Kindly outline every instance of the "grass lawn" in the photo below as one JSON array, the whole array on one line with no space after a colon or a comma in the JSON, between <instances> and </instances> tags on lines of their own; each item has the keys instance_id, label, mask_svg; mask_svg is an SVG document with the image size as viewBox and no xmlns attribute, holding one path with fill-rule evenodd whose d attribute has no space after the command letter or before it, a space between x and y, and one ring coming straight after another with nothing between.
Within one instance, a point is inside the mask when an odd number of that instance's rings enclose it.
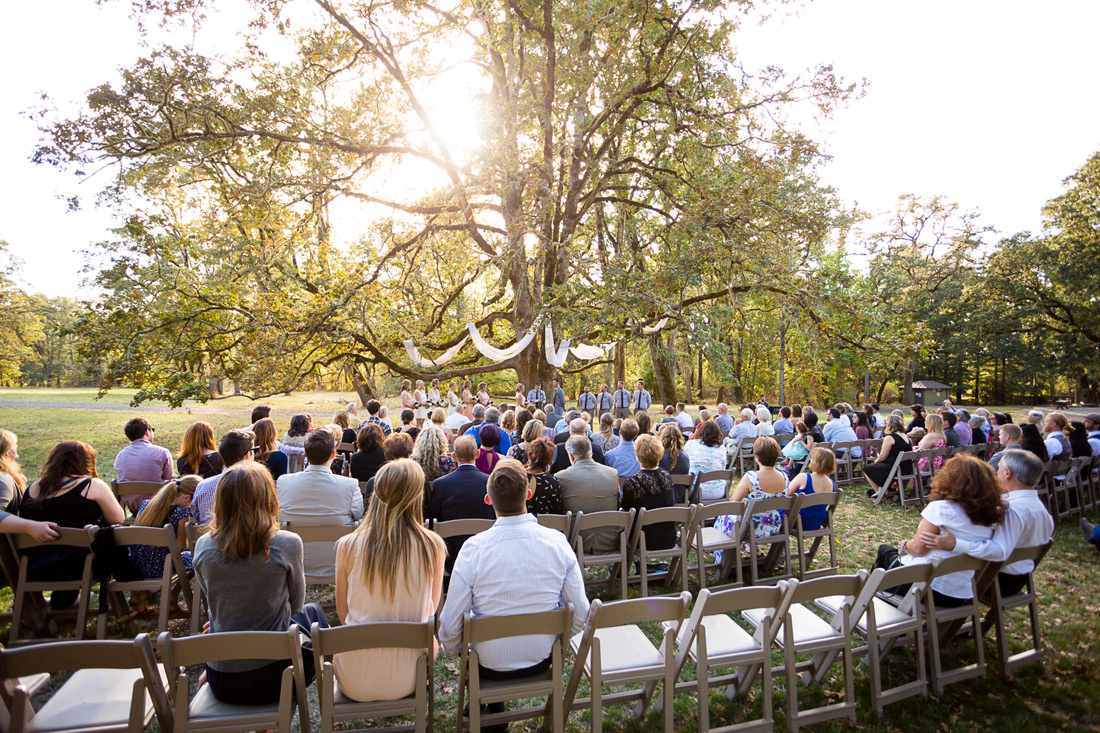
<instances>
[{"instance_id":1,"label":"grass lawn","mask_svg":"<svg viewBox=\"0 0 1100 733\"><path fill-rule=\"evenodd\" d=\"M952 685L942 698L914 698L889 706L884 720L878 720L871 711L869 685L865 666L856 666L856 690L860 729L938 731L1012 728L1019 731L1052 729L1089 730L1100 728L1100 566L1100 557L1084 541L1075 523L1064 523L1056 528L1054 547L1036 575L1046 655L1045 665L1022 668L1010 682L1002 682L996 671L998 662L991 636L985 647L990 670L985 678ZM21 462L28 476L35 476L48 450L59 440L76 437L91 443L100 451L99 470L104 478L114 477L110 465L116 451L126 443L120 427L132 413L121 410L72 410L35 407L34 402L70 402L88 399L88 390L61 398L58 390L20 390L19 397L27 406L0 408L0 425L19 434ZM877 509L865 495L861 484L847 492L837 512L839 559L842 574L870 566L879 542L895 543L911 534L919 520L919 511L890 504ZM247 423L249 405L221 405L191 414L184 409L147 415L157 428L157 441L175 451L187 425L197 418L210 422L217 433ZM441 730L454 725L457 659L444 655L436 663L436 727ZM759 699L727 701L720 689L712 692L711 725L728 725L759 714ZM623 705L606 710L605 729L629 731L658 730L661 714L651 709L641 719ZM843 690L839 674L834 670L821 687L800 689L800 705L803 709L838 700ZM902 682L915 669L910 650L899 650L888 658L886 684ZM680 695L676 704L676 730L695 731L695 696ZM783 712L786 692L781 679L773 682L778 730L786 726ZM573 731L588 731L588 712L574 712L566 729ZM306 402L335 395L294 395L298 401L283 408L291 410L306 408ZM949 653L964 662L972 651L972 642L962 642ZM1010 619L1010 628L1022 638L1026 619L1017 611ZM0 610L10 610L10 589L0 590ZM513 724L512 730L538 730L537 720L526 724ZM187 634L187 621L173 621L173 630ZM0 401L13 401L12 390L1 390ZM311 600L332 595L310 589ZM822 724L823 729L842 729L848 724ZM688 669L682 679L691 679L695 670ZM1092 512L1090 519L1100 522L1100 512ZM7 624L0 624L0 635L6 635ZM112 624L112 633L121 635L120 629ZM658 585L651 593L667 590ZM600 590L599 597L614 599ZM315 406L314 415L325 414ZM648 630L656 642L655 629Z\"/></svg>"}]
</instances>

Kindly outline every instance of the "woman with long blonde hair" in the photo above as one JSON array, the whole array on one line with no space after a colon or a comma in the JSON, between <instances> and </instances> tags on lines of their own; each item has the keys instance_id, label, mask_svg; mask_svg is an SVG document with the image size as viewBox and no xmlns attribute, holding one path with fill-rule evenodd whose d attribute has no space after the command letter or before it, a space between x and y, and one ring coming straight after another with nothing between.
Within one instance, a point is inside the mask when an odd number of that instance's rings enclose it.
<instances>
[{"instance_id":1,"label":"woman with long blonde hair","mask_svg":"<svg viewBox=\"0 0 1100 733\"><path fill-rule=\"evenodd\" d=\"M211 634L226 631L285 631L292 621L308 634L313 621L327 626L323 610L316 603L303 607L305 589L302 542L298 535L279 529L280 512L273 481L269 472L254 461L240 461L224 472L218 484L211 531L196 542L193 562L197 580L208 602ZM279 700L282 674L290 661L232 660L206 664L206 678L216 699L224 703L246 705L269 704ZM309 684L313 677L312 651L308 649L303 656Z\"/></svg>"},{"instance_id":2,"label":"woman with long blonde hair","mask_svg":"<svg viewBox=\"0 0 1100 733\"><path fill-rule=\"evenodd\" d=\"M27 481L18 461L18 437L10 431L0 428L0 533L26 533L39 542L45 542L57 538L57 523L33 521L17 516Z\"/></svg>"},{"instance_id":3,"label":"woman with long blonde hair","mask_svg":"<svg viewBox=\"0 0 1100 733\"><path fill-rule=\"evenodd\" d=\"M176 532L178 546L182 548L187 546L186 523L191 515L189 510L193 494L203 477L192 474L165 483L152 498L142 502L134 522L136 526L160 528L170 523ZM131 545L129 549L130 559L135 568L147 578L159 577L163 574L164 562L169 552L168 548L145 545ZM135 591L131 593L130 605L137 613L150 612L145 602L147 591ZM178 596L180 588L178 583L173 586L170 599L162 598L161 603L169 602L172 613L179 611ZM193 571L192 552L182 549L181 553L185 571Z\"/></svg>"},{"instance_id":4,"label":"woman with long blonde hair","mask_svg":"<svg viewBox=\"0 0 1100 733\"><path fill-rule=\"evenodd\" d=\"M374 489L365 517L354 532L338 540L336 559L336 606L340 622L345 625L384 621L424 622L433 616L441 596L446 548L441 537L423 527L423 496L424 474L419 464L411 459L400 459L384 465L375 476ZM350 698L359 701L397 699L413 693L416 663L423 650L405 649L372 649L338 654L334 658L335 673L342 692Z\"/></svg>"},{"instance_id":5,"label":"woman with long blonde hair","mask_svg":"<svg viewBox=\"0 0 1100 733\"><path fill-rule=\"evenodd\" d=\"M196 474L206 478L219 474L223 469L223 461L218 453L212 426L208 422L198 421L189 426L185 432L176 463L177 473L181 475Z\"/></svg>"},{"instance_id":6,"label":"woman with long blonde hair","mask_svg":"<svg viewBox=\"0 0 1100 733\"><path fill-rule=\"evenodd\" d=\"M263 418L255 423L253 427L253 442L255 449L254 460L268 468L274 481L289 471L289 460L288 455L279 450L279 444L276 438L276 430L274 422L271 418Z\"/></svg>"},{"instance_id":7,"label":"woman with long blonde hair","mask_svg":"<svg viewBox=\"0 0 1100 733\"><path fill-rule=\"evenodd\" d=\"M428 429L420 432L415 442L412 458L419 464L427 480L432 481L455 470L458 466L453 459L447 455L448 442L441 430Z\"/></svg>"}]
</instances>

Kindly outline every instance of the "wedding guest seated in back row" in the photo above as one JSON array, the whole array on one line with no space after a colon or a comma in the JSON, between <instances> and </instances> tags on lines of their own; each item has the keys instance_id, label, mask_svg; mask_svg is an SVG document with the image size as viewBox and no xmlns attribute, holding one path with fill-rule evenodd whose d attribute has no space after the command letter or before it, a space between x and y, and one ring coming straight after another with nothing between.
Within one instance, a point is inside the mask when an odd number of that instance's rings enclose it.
<instances>
[{"instance_id":1,"label":"wedding guest seated in back row","mask_svg":"<svg viewBox=\"0 0 1100 733\"><path fill-rule=\"evenodd\" d=\"M307 637L314 622L327 627L325 615L319 604L304 605L303 545L298 535L279 529L279 506L269 471L252 461L242 461L226 470L217 489L213 528L196 542L193 562L197 581L209 605L209 633L236 631L285 631L293 621ZM206 664L205 678L215 698L224 703L240 705L261 705L274 703L280 698L282 673L291 660L231 660ZM311 683L314 675L312 649L305 649L303 655L307 684Z\"/></svg>"},{"instance_id":2,"label":"wedding guest seated in back row","mask_svg":"<svg viewBox=\"0 0 1100 733\"><path fill-rule=\"evenodd\" d=\"M572 467L554 474L562 490L563 507L566 511L591 513L601 511L616 511L619 507L619 475L614 467L597 464L592 457L592 445L588 438L582 435L574 435L564 444ZM612 528L586 530L582 538L585 553L606 553L615 551L618 547L618 531ZM622 443L629 446L633 450L633 443Z\"/></svg>"},{"instance_id":3,"label":"wedding guest seated in back row","mask_svg":"<svg viewBox=\"0 0 1100 733\"><path fill-rule=\"evenodd\" d=\"M359 425L360 429L366 425L371 424L377 425L381 430L384 437L388 437L392 431L392 427L388 421L382 419L380 415L382 404L377 400L369 400L365 407L369 417Z\"/></svg>"},{"instance_id":4,"label":"wedding guest seated in back row","mask_svg":"<svg viewBox=\"0 0 1100 733\"><path fill-rule=\"evenodd\" d=\"M765 436L757 439L753 444L753 455L759 467L757 471L747 471L733 490L730 497L732 501L742 502L748 499L756 501L783 495L789 487L789 480L787 474L775 468L781 454L778 444L771 436ZM782 518L779 511L771 510L764 512L757 512L752 515L752 530L756 538L773 537L782 530ZM734 537L741 517L733 515L724 515L717 518L715 528L730 537Z\"/></svg>"},{"instance_id":5,"label":"wedding guest seated in back row","mask_svg":"<svg viewBox=\"0 0 1100 733\"><path fill-rule=\"evenodd\" d=\"M168 482L149 500L144 501L134 522L135 526L160 528L170 523L176 533L185 571L193 572L192 553L187 548L187 537L185 526L191 515L189 510L194 491L203 478L198 475L186 475ZM164 570L164 562L169 552L169 548L144 545L133 545L128 548L132 564L146 578L160 578ZM146 603L147 591L133 591L130 598L130 605L137 615L150 612ZM178 581L171 589L171 599L160 598L162 603L169 602L171 614L179 612L178 594L182 589Z\"/></svg>"},{"instance_id":6,"label":"wedding guest seated in back row","mask_svg":"<svg viewBox=\"0 0 1100 733\"><path fill-rule=\"evenodd\" d=\"M337 541L335 600L340 624L347 625L380 622L423 622L434 616L442 594L446 547L439 535L424 528L421 496L425 477L418 463L407 459L399 459L383 466L376 476L375 489L365 516L355 531ZM424 650L406 649L371 649L336 654L333 662L337 681L343 694L356 701L391 700L409 696L414 692L417 660ZM438 649L430 650L433 660Z\"/></svg>"},{"instance_id":7,"label":"wedding guest seated in back row","mask_svg":"<svg viewBox=\"0 0 1100 733\"><path fill-rule=\"evenodd\" d=\"M228 469L239 462L254 460L252 432L240 430L229 430L219 441L219 453L225 467L222 473L203 480L196 488L192 499L191 512L196 525L208 525L212 522L218 483Z\"/></svg>"},{"instance_id":8,"label":"wedding guest seated in back row","mask_svg":"<svg viewBox=\"0 0 1100 733\"><path fill-rule=\"evenodd\" d=\"M0 533L7 534L26 533L38 542L46 542L59 536L56 530L58 526L55 522L41 522L33 521L17 516L27 484L27 479L18 462L18 437L10 431L0 428Z\"/></svg>"},{"instance_id":9,"label":"wedding guest seated in back row","mask_svg":"<svg viewBox=\"0 0 1100 733\"><path fill-rule=\"evenodd\" d=\"M132 442L118 453L113 461L117 483L138 482L153 482L159 484L174 478L174 469L171 454L166 447L153 445L155 429L144 417L136 417L128 421L124 428L125 436ZM152 494L127 495L123 505L132 513L136 513L141 502L151 497Z\"/></svg>"},{"instance_id":10,"label":"wedding guest seated in back row","mask_svg":"<svg viewBox=\"0 0 1100 733\"><path fill-rule=\"evenodd\" d=\"M690 472L697 475L706 471L722 470L726 469L727 451L723 444L720 430L715 422L709 421L700 426L697 438L687 441L683 451L689 461ZM725 499L726 482L720 479L703 483L700 487L702 499L706 500Z\"/></svg>"},{"instance_id":11,"label":"wedding guest seated in back row","mask_svg":"<svg viewBox=\"0 0 1100 733\"><path fill-rule=\"evenodd\" d=\"M204 478L208 478L221 472L223 467L221 459L217 452L213 428L209 423L199 421L189 426L185 432L176 463L176 468L179 475L197 474Z\"/></svg>"},{"instance_id":12,"label":"wedding guest seated in back row","mask_svg":"<svg viewBox=\"0 0 1100 733\"><path fill-rule=\"evenodd\" d=\"M99 478L96 469L97 453L93 447L80 441L63 441L53 448L47 458L39 479L30 484L19 506L19 516L32 522L49 523L60 527L81 529L90 524L103 526L121 524L126 516L109 486ZM81 577L88 550L71 547L46 547L28 549L24 553L29 561L28 580L33 581L58 580L75 580ZM77 591L53 591L50 600L50 609L57 610L68 608L75 603L79 595Z\"/></svg>"}]
</instances>

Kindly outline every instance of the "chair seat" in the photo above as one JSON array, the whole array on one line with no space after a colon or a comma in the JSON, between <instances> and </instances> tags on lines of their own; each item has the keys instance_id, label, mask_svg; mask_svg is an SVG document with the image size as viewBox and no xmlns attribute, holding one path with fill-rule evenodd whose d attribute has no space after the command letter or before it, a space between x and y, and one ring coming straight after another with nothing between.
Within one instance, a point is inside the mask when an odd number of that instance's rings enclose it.
<instances>
[{"instance_id":1,"label":"chair seat","mask_svg":"<svg viewBox=\"0 0 1100 733\"><path fill-rule=\"evenodd\" d=\"M913 622L912 615L902 612L895 606L879 598L873 598L876 626L879 631L886 631L895 625ZM843 596L827 596L816 600L815 604L831 615L837 612L843 601ZM868 629L867 622L867 615L863 614L854 628L865 635Z\"/></svg>"},{"instance_id":2,"label":"chair seat","mask_svg":"<svg viewBox=\"0 0 1100 733\"><path fill-rule=\"evenodd\" d=\"M794 640L796 645L832 638L838 636L838 632L825 621L801 604L792 604L787 617L793 622ZM748 609L742 612L743 617L755 626L760 626L767 609ZM782 622L777 632L776 642L782 646L784 637Z\"/></svg>"},{"instance_id":3,"label":"chair seat","mask_svg":"<svg viewBox=\"0 0 1100 733\"><path fill-rule=\"evenodd\" d=\"M620 670L663 666L664 658L660 652L637 626L627 625L597 629L594 634L600 642L602 667L601 672L606 675ZM582 631L570 639L570 646L576 654L583 635ZM591 651L584 663L585 672L591 675Z\"/></svg>"},{"instance_id":4,"label":"chair seat","mask_svg":"<svg viewBox=\"0 0 1100 733\"><path fill-rule=\"evenodd\" d=\"M278 716L279 705L277 701L267 705L242 705L226 703L219 700L211 693L210 684L200 687L189 705L189 717L194 720L199 720L206 718L238 717L243 719L260 718L274 718Z\"/></svg>"},{"instance_id":5,"label":"chair seat","mask_svg":"<svg viewBox=\"0 0 1100 733\"><path fill-rule=\"evenodd\" d=\"M716 546L729 544L731 546L735 542L728 536L713 527L703 527L698 534L697 546L700 546L705 549Z\"/></svg>"},{"instance_id":6,"label":"chair seat","mask_svg":"<svg viewBox=\"0 0 1100 733\"><path fill-rule=\"evenodd\" d=\"M705 629L707 651L708 657L715 658L760 650L760 646L754 638L731 618L726 613L702 617L699 624ZM682 644L687 630L687 624L683 624L677 639L677 645ZM690 658L696 662L696 645L693 644L689 651ZM667 622L663 625L671 625Z\"/></svg>"},{"instance_id":7,"label":"chair seat","mask_svg":"<svg viewBox=\"0 0 1100 733\"><path fill-rule=\"evenodd\" d=\"M393 700L372 701L364 702L352 699L343 693L338 680L334 678L334 693L333 700L335 706L369 706L373 705L378 706L396 706L397 701ZM413 693L400 700L407 700L411 710L415 708L415 693Z\"/></svg>"},{"instance_id":8,"label":"chair seat","mask_svg":"<svg viewBox=\"0 0 1100 733\"><path fill-rule=\"evenodd\" d=\"M27 731L58 731L79 728L125 728L128 724L130 705L135 681L143 680L141 669L96 669L77 671L35 715ZM153 714L153 704L146 690L144 722L149 723Z\"/></svg>"}]
</instances>

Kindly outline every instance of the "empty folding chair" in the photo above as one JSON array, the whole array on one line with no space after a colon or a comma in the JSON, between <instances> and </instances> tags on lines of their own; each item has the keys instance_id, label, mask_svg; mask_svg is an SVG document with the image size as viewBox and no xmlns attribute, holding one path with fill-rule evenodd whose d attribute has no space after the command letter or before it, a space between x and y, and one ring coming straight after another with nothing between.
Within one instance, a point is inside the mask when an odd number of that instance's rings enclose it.
<instances>
[{"instance_id":1,"label":"empty folding chair","mask_svg":"<svg viewBox=\"0 0 1100 733\"><path fill-rule=\"evenodd\" d=\"M30 598L44 592L75 591L79 593L75 608L76 626L74 637L79 640L83 638L88 611L92 580L93 554L90 549L95 530L60 528L58 538L47 543L39 543L26 534L8 534L7 538L19 560L17 580L13 587L12 618L8 640L13 643L18 640L24 609L31 602ZM28 580L28 572L31 556L39 550L48 550L63 547L71 548L76 552L86 551L80 578L72 580ZM50 611L50 617L59 617L70 613Z\"/></svg>"},{"instance_id":2,"label":"empty folding chair","mask_svg":"<svg viewBox=\"0 0 1100 733\"><path fill-rule=\"evenodd\" d=\"M849 609L861 591L868 577L867 571L862 570L856 575L831 576L802 582L793 579L788 582L787 614L780 620L782 627L775 640L784 651L784 668L787 690L787 721L789 729L796 730L805 725L838 718L846 718L854 725L856 716ZM842 657L844 685L844 701L825 705L811 710L800 711L798 704L798 674L800 670L807 671L804 681L820 680L825 676L820 664L815 665L815 660L828 659L833 651ZM826 596L839 596L844 600L828 622L814 613L804 604ZM761 608L743 611L742 616L758 628L767 620ZM796 657L807 654L816 656L812 660L799 664Z\"/></svg>"},{"instance_id":3,"label":"empty folding chair","mask_svg":"<svg viewBox=\"0 0 1100 733\"><path fill-rule=\"evenodd\" d=\"M929 645L930 666L930 680L934 694L941 696L946 685L977 677L984 677L986 673L986 664L981 626L980 596L984 584L979 580L992 574L993 580L1000 563L991 563L964 555L957 555L940 560L932 579L954 572L972 572L970 583L973 595L969 602L956 607L936 606L933 593L929 592L926 598L925 613ZM959 629L969 620L975 647L975 663L948 670L943 669L942 648L955 639Z\"/></svg>"},{"instance_id":4,"label":"empty folding chair","mask_svg":"<svg viewBox=\"0 0 1100 733\"><path fill-rule=\"evenodd\" d=\"M801 495L798 511L792 513L800 580L806 580L824 575L836 574L838 567L835 536L833 529L833 519L835 510L842 495L839 491L819 493ZM824 507L824 518L818 529L806 529L802 513L808 508ZM810 569L823 540L827 541L829 562L827 567L815 570Z\"/></svg>"},{"instance_id":5,"label":"empty folding chair","mask_svg":"<svg viewBox=\"0 0 1100 733\"><path fill-rule=\"evenodd\" d=\"M628 549L628 556L637 558L640 568L641 593L643 597L648 596L648 581L663 579L669 584L674 583L678 574L681 578L683 591L688 591L688 560L691 543L695 510L687 507L667 507L655 509L647 509L643 507L639 511L632 535L633 549ZM666 548L650 548L646 532L647 528L666 523L673 526L674 544ZM650 573L647 569L648 564L655 560L668 560L668 569Z\"/></svg>"},{"instance_id":6,"label":"empty folding chair","mask_svg":"<svg viewBox=\"0 0 1100 733\"><path fill-rule=\"evenodd\" d=\"M574 533L574 549L583 574L585 567L591 565L611 565L606 583L608 588L612 587L617 576L620 582L620 590L621 598L627 598L627 565L630 561L629 550L629 536L635 517L635 511L604 511L587 514L579 511L576 515ZM584 548L584 536L586 532L600 529L611 529L618 532L618 546L614 551L604 553L586 552Z\"/></svg>"},{"instance_id":7,"label":"empty folding chair","mask_svg":"<svg viewBox=\"0 0 1100 733\"><path fill-rule=\"evenodd\" d=\"M775 581L793 577L790 547L791 514L797 512L803 495L777 496L754 501L750 509L746 509L746 517L742 521L746 523L745 536L749 546L744 562L748 565L750 574L750 583L755 585L763 581ZM776 510L781 513L780 529L775 535L764 537L756 537L752 527L751 516ZM767 548L766 554L760 555L761 548Z\"/></svg>"},{"instance_id":8,"label":"empty folding chair","mask_svg":"<svg viewBox=\"0 0 1100 733\"><path fill-rule=\"evenodd\" d=\"M433 713L434 691L434 660L432 656L435 625L434 618L422 623L406 622L383 622L358 624L322 629L315 622L311 632L320 706L320 726L322 733L331 733L337 724L347 721L409 715L414 716L414 725L380 729L389 731L414 730L420 733L429 729ZM400 699L360 702L352 699L342 692L336 678L333 656L342 653L382 648L419 650L413 682L413 694Z\"/></svg>"},{"instance_id":9,"label":"empty folding chair","mask_svg":"<svg viewBox=\"0 0 1100 733\"><path fill-rule=\"evenodd\" d=\"M100 593L120 594L124 592L152 591L160 593L160 605L157 631L167 631L168 615L172 597L172 587L177 584L182 588L186 605L191 608L193 601L188 575L178 543L176 530L170 524L163 527L117 527L112 531L115 547L126 547L141 545L162 548L167 551L159 577L122 581L112 578L106 588L100 588ZM105 638L108 612L106 605L102 605L97 621L97 639ZM120 607L117 611L124 612L126 607Z\"/></svg>"},{"instance_id":10,"label":"empty folding chair","mask_svg":"<svg viewBox=\"0 0 1100 733\"><path fill-rule=\"evenodd\" d=\"M982 601L990 606L982 620L982 632L986 634L991 626L994 630L1000 658L1000 673L1003 679L1009 679L1015 669L1030 664L1042 664L1044 653L1041 637L1037 594L1034 589L1034 572L1053 544L1049 542L1041 546L1015 549L1005 562L1004 568L1023 562L1033 563L1033 570L1026 573L1025 585L1021 592L1005 597L1001 592L1000 583L996 581L990 583ZM1027 650L1014 654L1010 653L1005 622L1005 612L1025 606L1028 611L1031 639Z\"/></svg>"},{"instance_id":11,"label":"empty folding chair","mask_svg":"<svg viewBox=\"0 0 1100 733\"><path fill-rule=\"evenodd\" d=\"M672 622L678 627L686 615L691 599L690 593L684 592L677 598L651 598L624 600L604 604L599 600L593 601L584 631L569 640L576 658L565 696L565 710L572 710L581 675L586 676L592 685L590 699L576 701L577 706L591 705L591 730L602 730L603 704L639 700L635 713L639 718L643 715L658 683L663 683L664 730L669 733L673 730L673 704L676 679L675 627L665 628L661 647L656 647L636 624ZM629 690L604 696L603 687L629 685L643 683L641 690Z\"/></svg>"},{"instance_id":12,"label":"empty folding chair","mask_svg":"<svg viewBox=\"0 0 1100 733\"><path fill-rule=\"evenodd\" d=\"M866 645L853 650L854 656L863 656L869 667L872 707L879 717L883 716L886 705L913 696L928 696L927 668L924 652L923 601L938 561L934 558L931 563L897 567L887 571L880 568L871 573L859 596L849 607L849 627L866 639ZM882 663L893 648L906 637L912 637L915 649L916 679L884 690L882 686ZM816 605L832 615L838 613L844 599L838 596L827 596L815 601ZM835 652L829 657L814 660L818 668L815 675L819 680L835 658ZM904 587L902 594L886 594L891 603L878 596L879 591Z\"/></svg>"},{"instance_id":13,"label":"empty folding chair","mask_svg":"<svg viewBox=\"0 0 1100 733\"><path fill-rule=\"evenodd\" d=\"M286 631L243 631L193 635L185 638L174 638L167 631L158 637L158 649L169 683L175 715L174 733L215 730L221 733L270 729L289 732L294 711L297 705L302 732L308 733L310 729L305 680L298 626L292 626ZM267 705L240 705L221 702L213 695L209 683L199 687L193 698L190 693L191 680L186 668L230 660L291 660L282 675L279 700Z\"/></svg>"},{"instance_id":14,"label":"empty folding chair","mask_svg":"<svg viewBox=\"0 0 1100 733\"><path fill-rule=\"evenodd\" d=\"M166 694L166 682L155 662L149 637L142 633L131 641L83 641L50 643L11 649L0 648L0 675L6 680L2 690L10 715L10 733L28 731L58 731L100 733L144 730L156 715L162 731L173 730L173 718ZM30 688L24 680L39 680L42 673L74 672L38 711L31 707L32 684Z\"/></svg>"},{"instance_id":15,"label":"empty folding chair","mask_svg":"<svg viewBox=\"0 0 1100 733\"><path fill-rule=\"evenodd\" d=\"M687 692L694 686L698 697L698 730L703 733L709 730L722 731L772 730L774 723L772 703L771 656L776 634L782 625L778 622L786 612L789 585L783 580L775 587L742 588L714 591L702 589L690 616L677 630L677 645L676 670L677 676L688 659L696 666L697 681L678 683L677 692ZM757 677L761 679L762 719L715 729L710 728L709 717L710 688L728 685L727 697L731 698L749 691ZM729 615L746 609L762 609L761 622L753 635L747 632ZM715 672L732 668L734 672L712 677Z\"/></svg>"},{"instance_id":16,"label":"empty folding chair","mask_svg":"<svg viewBox=\"0 0 1100 733\"><path fill-rule=\"evenodd\" d=\"M501 616L465 617L460 657L456 712L457 731L480 731L483 727L541 716L550 723L554 733L562 733L565 718L563 682L564 675L563 648L572 626L574 610L572 603L563 608L546 612ZM554 636L550 654L551 664L547 670L527 677L499 680L482 679L476 645L503 639L533 635L542 634ZM545 696L546 704L482 715L480 709L481 704L498 703ZM463 711L468 701L468 714Z\"/></svg>"},{"instance_id":17,"label":"empty folding chair","mask_svg":"<svg viewBox=\"0 0 1100 733\"><path fill-rule=\"evenodd\" d=\"M707 588L706 571L711 568L719 568L718 581L727 578L731 572L735 574L733 586L743 585L741 546L746 531L745 512L752 502L728 502L699 506L693 519L694 527L692 542L697 558L698 579L700 588ZM732 525L738 529L733 536L728 536L713 526L715 518L727 515L741 518ZM706 554L722 553L720 560L708 565ZM751 527L751 520L747 525Z\"/></svg>"}]
</instances>

